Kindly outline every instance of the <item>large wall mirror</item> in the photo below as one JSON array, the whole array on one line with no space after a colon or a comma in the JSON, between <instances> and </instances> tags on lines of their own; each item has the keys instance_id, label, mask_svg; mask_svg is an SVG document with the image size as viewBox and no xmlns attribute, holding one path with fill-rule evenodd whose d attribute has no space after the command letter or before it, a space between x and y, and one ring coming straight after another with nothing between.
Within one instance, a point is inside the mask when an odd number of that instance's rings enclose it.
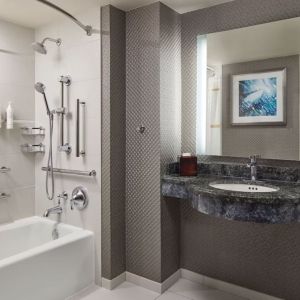
<instances>
[{"instance_id":1,"label":"large wall mirror","mask_svg":"<svg viewBox=\"0 0 300 300\"><path fill-rule=\"evenodd\" d=\"M263 158L291 160L300 160L300 145L299 136L300 132L299 95L299 65L300 43L300 17L271 23L211 34L198 36L197 45L197 154L216 155L240 157L246 157L254 154L259 155Z\"/></svg>"}]
</instances>

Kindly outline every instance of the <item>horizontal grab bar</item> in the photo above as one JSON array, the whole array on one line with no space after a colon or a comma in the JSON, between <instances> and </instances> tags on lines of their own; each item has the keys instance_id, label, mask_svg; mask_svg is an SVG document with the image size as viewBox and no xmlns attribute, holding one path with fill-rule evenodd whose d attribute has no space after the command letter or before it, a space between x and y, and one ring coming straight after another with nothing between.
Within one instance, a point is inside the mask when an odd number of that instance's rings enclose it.
<instances>
[{"instance_id":1,"label":"horizontal grab bar","mask_svg":"<svg viewBox=\"0 0 300 300\"><path fill-rule=\"evenodd\" d=\"M65 169L53 168L53 172L56 173L66 174L73 175L86 176L91 177L95 177L97 174L95 170L89 171L85 171L73 170ZM42 170L45 171L50 171L50 169L46 167L42 167Z\"/></svg>"}]
</instances>

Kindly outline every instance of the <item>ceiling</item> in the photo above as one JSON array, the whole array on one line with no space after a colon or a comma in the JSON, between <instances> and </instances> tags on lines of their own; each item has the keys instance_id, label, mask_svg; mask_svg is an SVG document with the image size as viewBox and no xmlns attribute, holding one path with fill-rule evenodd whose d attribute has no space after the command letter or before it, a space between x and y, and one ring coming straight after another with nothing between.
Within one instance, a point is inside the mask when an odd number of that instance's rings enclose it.
<instances>
[{"instance_id":1,"label":"ceiling","mask_svg":"<svg viewBox=\"0 0 300 300\"><path fill-rule=\"evenodd\" d=\"M0 19L4 20L27 27L36 28L48 23L50 23L53 19L62 18L62 14L47 6L34 0L0 0ZM100 3L101 0L49 0L53 3L68 11L68 12L72 14L76 14Z\"/></svg>"},{"instance_id":2,"label":"ceiling","mask_svg":"<svg viewBox=\"0 0 300 300\"><path fill-rule=\"evenodd\" d=\"M183 13L203 8L220 4L233 1L234 0L161 0L161 2L165 4L180 13ZM126 11L139 7L156 2L158 1L156 0L102 0L101 3L102 5L111 4L117 7Z\"/></svg>"},{"instance_id":3,"label":"ceiling","mask_svg":"<svg viewBox=\"0 0 300 300\"><path fill-rule=\"evenodd\" d=\"M0 0L0 19L4 20L27 27L36 28L46 24L57 18L62 18L62 15L58 12L34 0ZM96 5L104 5L111 4L121 9L126 11L156 2L158 0L49 0L53 3L68 11L70 14L76 14ZM162 2L180 13L183 13L231 1L233 0L162 0Z\"/></svg>"}]
</instances>

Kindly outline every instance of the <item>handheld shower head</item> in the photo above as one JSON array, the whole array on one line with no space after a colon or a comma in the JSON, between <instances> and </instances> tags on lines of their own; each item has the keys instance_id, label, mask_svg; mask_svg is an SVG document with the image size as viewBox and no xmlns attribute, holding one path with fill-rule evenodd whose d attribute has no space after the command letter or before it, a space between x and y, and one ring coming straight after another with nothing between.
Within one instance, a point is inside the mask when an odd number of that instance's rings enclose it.
<instances>
[{"instance_id":1,"label":"handheld shower head","mask_svg":"<svg viewBox=\"0 0 300 300\"><path fill-rule=\"evenodd\" d=\"M44 44L45 44L46 40L47 41L55 42L57 46L60 46L62 41L61 39L56 39L46 37L42 42L36 42L32 43L32 46L33 50L41 54L47 54L47 50Z\"/></svg>"},{"instance_id":2,"label":"handheld shower head","mask_svg":"<svg viewBox=\"0 0 300 300\"><path fill-rule=\"evenodd\" d=\"M35 85L35 90L40 93L43 94L45 93L45 88L46 88L44 84L39 82L38 81Z\"/></svg>"},{"instance_id":3,"label":"handheld shower head","mask_svg":"<svg viewBox=\"0 0 300 300\"><path fill-rule=\"evenodd\" d=\"M37 82L35 85L35 90L39 93L43 95L46 108L47 112L47 113L50 117L51 114L51 111L50 111L48 103L45 92L46 87L45 86L43 83Z\"/></svg>"}]
</instances>

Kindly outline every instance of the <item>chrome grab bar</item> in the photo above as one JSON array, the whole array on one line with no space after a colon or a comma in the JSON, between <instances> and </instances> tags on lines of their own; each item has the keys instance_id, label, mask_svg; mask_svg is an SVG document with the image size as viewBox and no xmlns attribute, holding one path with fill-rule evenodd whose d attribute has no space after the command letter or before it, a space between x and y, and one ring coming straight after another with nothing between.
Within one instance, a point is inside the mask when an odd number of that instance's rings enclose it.
<instances>
[{"instance_id":1,"label":"chrome grab bar","mask_svg":"<svg viewBox=\"0 0 300 300\"><path fill-rule=\"evenodd\" d=\"M86 152L85 151L85 110L86 104L85 102L81 102L78 98L77 100L77 108L76 127L76 157L85 156ZM81 110L80 108L81 105Z\"/></svg>"},{"instance_id":2,"label":"chrome grab bar","mask_svg":"<svg viewBox=\"0 0 300 300\"><path fill-rule=\"evenodd\" d=\"M95 177L97 174L97 172L95 170L87 171L72 170L66 169L53 168L53 172L56 173L64 174L75 175L91 177ZM42 167L42 171L51 171L46 167Z\"/></svg>"},{"instance_id":3,"label":"chrome grab bar","mask_svg":"<svg viewBox=\"0 0 300 300\"><path fill-rule=\"evenodd\" d=\"M0 198L1 200L4 199L8 199L6 198L10 197L10 195L5 193L0 193Z\"/></svg>"}]
</instances>

